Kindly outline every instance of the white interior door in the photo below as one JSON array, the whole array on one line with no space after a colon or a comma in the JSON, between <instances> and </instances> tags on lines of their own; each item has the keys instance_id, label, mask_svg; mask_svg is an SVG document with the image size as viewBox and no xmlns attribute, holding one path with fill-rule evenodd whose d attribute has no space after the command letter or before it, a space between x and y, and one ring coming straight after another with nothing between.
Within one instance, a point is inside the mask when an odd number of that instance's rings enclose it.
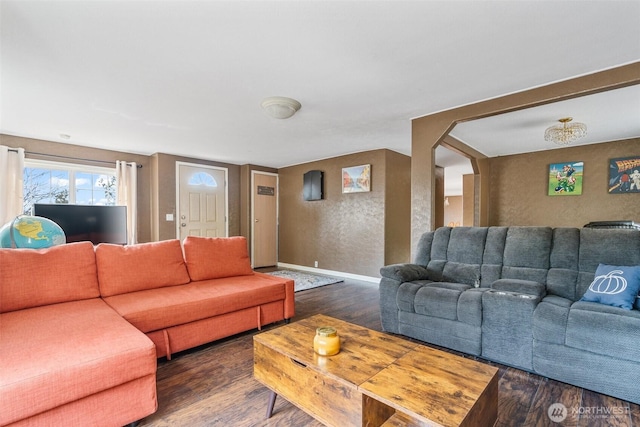
<instances>
[{"instance_id":1,"label":"white interior door","mask_svg":"<svg viewBox=\"0 0 640 427\"><path fill-rule=\"evenodd\" d=\"M264 172L252 171L252 178L252 263L254 268L277 265L278 204L278 175Z\"/></svg>"},{"instance_id":2,"label":"white interior door","mask_svg":"<svg viewBox=\"0 0 640 427\"><path fill-rule=\"evenodd\" d=\"M227 202L227 169L180 162L177 162L177 236L181 240L187 236L220 237L228 237Z\"/></svg>"}]
</instances>

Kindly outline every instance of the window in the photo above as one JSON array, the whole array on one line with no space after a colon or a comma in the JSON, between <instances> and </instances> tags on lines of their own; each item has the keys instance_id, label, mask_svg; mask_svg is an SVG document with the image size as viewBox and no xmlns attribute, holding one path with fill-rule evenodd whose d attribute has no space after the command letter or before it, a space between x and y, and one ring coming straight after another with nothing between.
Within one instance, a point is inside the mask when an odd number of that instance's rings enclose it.
<instances>
[{"instance_id":1,"label":"window","mask_svg":"<svg viewBox=\"0 0 640 427\"><path fill-rule=\"evenodd\" d=\"M194 186L217 187L217 183L214 177L204 172L198 172L190 177L188 184Z\"/></svg>"},{"instance_id":2,"label":"window","mask_svg":"<svg viewBox=\"0 0 640 427\"><path fill-rule=\"evenodd\" d=\"M46 161L26 159L23 178L24 199L23 210L25 214L31 214L33 203L65 203L85 205L116 205L117 190L115 168L108 168L87 166Z\"/></svg>"}]
</instances>

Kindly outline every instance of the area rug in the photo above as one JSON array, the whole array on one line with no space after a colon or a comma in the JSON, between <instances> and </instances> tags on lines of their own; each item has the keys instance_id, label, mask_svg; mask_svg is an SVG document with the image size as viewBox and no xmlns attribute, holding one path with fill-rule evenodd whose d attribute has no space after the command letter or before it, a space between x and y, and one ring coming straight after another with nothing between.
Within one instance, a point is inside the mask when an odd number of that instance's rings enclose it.
<instances>
[{"instance_id":1,"label":"area rug","mask_svg":"<svg viewBox=\"0 0 640 427\"><path fill-rule=\"evenodd\" d=\"M295 292L306 290L332 284L338 283L343 281L342 279L331 277L318 275L296 271L288 270L279 270L267 273L268 274L289 279L293 279L295 283Z\"/></svg>"}]
</instances>

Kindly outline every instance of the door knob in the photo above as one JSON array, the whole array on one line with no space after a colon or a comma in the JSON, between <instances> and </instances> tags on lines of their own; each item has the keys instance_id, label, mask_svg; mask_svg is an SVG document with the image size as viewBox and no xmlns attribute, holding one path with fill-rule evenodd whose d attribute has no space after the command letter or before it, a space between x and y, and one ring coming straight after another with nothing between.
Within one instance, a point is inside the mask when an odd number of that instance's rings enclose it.
<instances>
[{"instance_id":1,"label":"door knob","mask_svg":"<svg viewBox=\"0 0 640 427\"><path fill-rule=\"evenodd\" d=\"M256 224L258 221L259 223L259 219L255 219Z\"/></svg>"},{"instance_id":2,"label":"door knob","mask_svg":"<svg viewBox=\"0 0 640 427\"><path fill-rule=\"evenodd\" d=\"M181 223L182 228L183 227L186 227L186 223Z\"/></svg>"}]
</instances>

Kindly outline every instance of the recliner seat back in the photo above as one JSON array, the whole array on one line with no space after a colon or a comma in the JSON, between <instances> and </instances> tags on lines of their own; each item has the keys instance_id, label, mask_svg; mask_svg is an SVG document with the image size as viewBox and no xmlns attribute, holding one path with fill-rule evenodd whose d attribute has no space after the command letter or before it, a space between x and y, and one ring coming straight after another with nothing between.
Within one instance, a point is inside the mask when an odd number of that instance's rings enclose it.
<instances>
[{"instance_id":1,"label":"recliner seat back","mask_svg":"<svg viewBox=\"0 0 640 427\"><path fill-rule=\"evenodd\" d=\"M481 271L488 232L490 228L484 227L442 227L432 232L424 233L419 241L417 253L414 262L427 268L430 279L434 281L460 283L478 287L481 279Z\"/></svg>"}]
</instances>

